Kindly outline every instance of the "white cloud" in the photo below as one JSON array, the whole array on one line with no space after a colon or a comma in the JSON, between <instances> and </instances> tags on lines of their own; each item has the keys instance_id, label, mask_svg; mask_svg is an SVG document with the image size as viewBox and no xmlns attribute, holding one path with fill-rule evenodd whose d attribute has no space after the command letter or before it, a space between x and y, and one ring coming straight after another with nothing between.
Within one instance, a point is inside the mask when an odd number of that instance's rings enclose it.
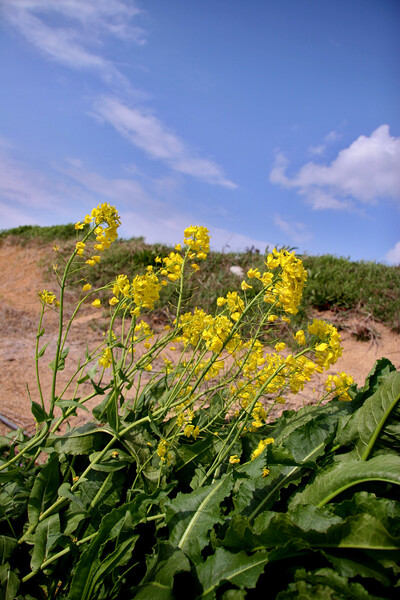
<instances>
[{"instance_id":1,"label":"white cloud","mask_svg":"<svg viewBox=\"0 0 400 600\"><path fill-rule=\"evenodd\" d=\"M189 147L174 133L168 130L166 126L153 114L147 110L127 106L118 99L110 97L102 97L94 104L94 115L110 124L124 137L147 154L150 158L160 160L166 163L175 171L200 179L209 183L223 186L232 189L237 188L236 184L226 179L220 167L213 161L195 156Z\"/></svg>"},{"instance_id":2,"label":"white cloud","mask_svg":"<svg viewBox=\"0 0 400 600\"><path fill-rule=\"evenodd\" d=\"M54 185L46 177L26 166L8 157L5 153L0 153L0 200L14 206L16 210L18 206L31 209L49 210L53 208L59 198Z\"/></svg>"},{"instance_id":3,"label":"white cloud","mask_svg":"<svg viewBox=\"0 0 400 600\"><path fill-rule=\"evenodd\" d=\"M390 263L388 264L396 265L400 265L400 241L396 243L396 244L386 255L386 260Z\"/></svg>"},{"instance_id":4,"label":"white cloud","mask_svg":"<svg viewBox=\"0 0 400 600\"><path fill-rule=\"evenodd\" d=\"M375 203L382 199L389 199L400 204L400 137L390 137L388 125L381 125L369 137L363 135L358 138L347 148L341 150L336 158L328 165L321 165L311 161L305 165L292 178L286 175L288 161L282 153L277 154L273 168L270 174L270 181L296 191L305 196L314 209L351 209L355 200L361 203Z\"/></svg>"},{"instance_id":5,"label":"white cloud","mask_svg":"<svg viewBox=\"0 0 400 600\"><path fill-rule=\"evenodd\" d=\"M284 220L280 215L275 215L274 220L275 225L290 238L290 240L296 243L301 243L305 242L309 240L313 237L309 231L307 224L301 222L297 222L292 220Z\"/></svg>"},{"instance_id":6,"label":"white cloud","mask_svg":"<svg viewBox=\"0 0 400 600\"><path fill-rule=\"evenodd\" d=\"M341 138L341 134L333 130L334 131L329 132L324 138L324 144L323 144L316 146L309 146L308 151L310 154L319 156L323 155L327 147L327 145L336 141Z\"/></svg>"},{"instance_id":7,"label":"white cloud","mask_svg":"<svg viewBox=\"0 0 400 600\"><path fill-rule=\"evenodd\" d=\"M71 68L90 70L100 73L109 83L125 82L125 78L112 63L97 51L102 48L105 34L123 40L130 40L142 45L145 41L143 30L132 25L131 20L140 14L134 3L120 0L58 0L54 1L44 0L3 0L0 7L2 16L31 43L47 57ZM54 17L62 17L62 25L54 25Z\"/></svg>"},{"instance_id":8,"label":"white cloud","mask_svg":"<svg viewBox=\"0 0 400 600\"><path fill-rule=\"evenodd\" d=\"M58 170L66 174L84 187L87 191L91 192L98 197L101 196L114 203L122 203L128 205L141 206L145 206L150 209L156 209L158 204L144 189L134 178L122 178L108 179L100 174L95 172L86 170L79 159L68 159L69 167L57 167Z\"/></svg>"}]
</instances>

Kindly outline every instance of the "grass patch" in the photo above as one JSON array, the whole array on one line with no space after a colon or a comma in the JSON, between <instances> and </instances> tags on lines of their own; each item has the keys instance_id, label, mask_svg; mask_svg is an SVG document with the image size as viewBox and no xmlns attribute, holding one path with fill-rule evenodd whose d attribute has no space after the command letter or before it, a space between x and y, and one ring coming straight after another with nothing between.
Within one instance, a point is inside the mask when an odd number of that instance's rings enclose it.
<instances>
[{"instance_id":1,"label":"grass patch","mask_svg":"<svg viewBox=\"0 0 400 600\"><path fill-rule=\"evenodd\" d=\"M352 261L347 258L330 255L313 256L303 255L301 257L309 275L295 323L301 329L309 319L312 309L325 310L342 310L357 309L390 327L395 331L400 332L400 266L389 266L375 262L359 261ZM230 271L231 266L240 266L245 274L250 267L263 269L264 256L250 249L242 253L231 253L211 252L199 271L192 276L184 300L184 310L191 310L198 306L211 313L215 311L217 298L238 287L242 279ZM107 284L118 274L124 273L131 277L140 272L150 264L157 268L156 257L167 255L174 248L160 244L147 244L142 237L127 239L121 239L103 254L100 264L91 270L91 284L98 286ZM23 244L30 240L37 240L44 243L52 243L56 240L66 242L62 250L68 255L77 234L72 224L45 227L35 226L23 226L0 232L0 240L11 237L15 243ZM175 294L172 289L163 296L164 303L158 307L158 314L168 314L175 303ZM251 298L252 290L247 291Z\"/></svg>"}]
</instances>

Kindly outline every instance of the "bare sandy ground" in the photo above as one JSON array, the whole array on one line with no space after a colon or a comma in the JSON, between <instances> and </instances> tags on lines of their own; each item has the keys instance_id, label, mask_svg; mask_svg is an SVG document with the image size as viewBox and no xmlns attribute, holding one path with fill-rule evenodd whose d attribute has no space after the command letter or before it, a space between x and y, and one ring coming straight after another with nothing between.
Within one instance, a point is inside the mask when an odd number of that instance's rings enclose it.
<instances>
[{"instance_id":1,"label":"bare sandy ground","mask_svg":"<svg viewBox=\"0 0 400 600\"><path fill-rule=\"evenodd\" d=\"M32 244L24 246L14 245L6 240L0 243L0 415L10 424L0 423L0 434L6 433L12 424L24 427L29 432L34 431L34 424L30 411L28 388L32 398L38 402L34 355L40 306L37 294L44 289L55 289L39 262L49 255L49 248ZM400 335L393 332L383 325L351 313L326 313L318 313L318 318L329 320L340 328L344 350L343 355L328 373L334 374L343 371L350 373L358 384L362 384L377 359L386 356L399 370L400 366ZM86 344L97 345L102 343L105 321L102 317L102 311L88 306L82 312L72 327L69 340L70 352L68 362L72 368L84 355ZM50 393L52 370L46 365L53 358L57 335L57 315L46 314L45 333L41 339L41 345L49 343L41 368L41 379L45 398ZM319 400L327 374L315 377L300 394L288 397L283 408L296 408ZM67 381L71 371L67 368L60 375L59 382L61 388ZM366 333L367 341L358 341L355 336L358 331Z\"/></svg>"}]
</instances>

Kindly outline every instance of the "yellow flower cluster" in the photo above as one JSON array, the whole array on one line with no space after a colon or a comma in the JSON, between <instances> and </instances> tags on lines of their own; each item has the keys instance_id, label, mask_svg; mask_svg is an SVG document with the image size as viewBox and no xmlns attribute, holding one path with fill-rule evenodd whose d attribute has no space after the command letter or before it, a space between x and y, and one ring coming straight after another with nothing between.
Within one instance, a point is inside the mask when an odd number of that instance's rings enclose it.
<instances>
[{"instance_id":1,"label":"yellow flower cluster","mask_svg":"<svg viewBox=\"0 0 400 600\"><path fill-rule=\"evenodd\" d=\"M95 251L101 252L110 247L111 243L115 241L118 237L117 229L120 225L120 217L116 208L107 203L103 203L92 209L91 213L85 216L83 223L79 222L75 224L75 229L80 230L85 226L93 222L95 226L94 233L96 236L96 242L93 247ZM85 242L78 242L76 245L76 254L82 256L84 252L85 246ZM86 264L93 266L100 261L100 256L96 254L87 260Z\"/></svg>"},{"instance_id":2,"label":"yellow flower cluster","mask_svg":"<svg viewBox=\"0 0 400 600\"><path fill-rule=\"evenodd\" d=\"M243 300L239 297L237 292L236 291L232 292L228 292L226 298L221 297L217 299L217 306L221 307L227 304L230 313L230 317L233 321L237 321L240 317L244 310L245 306Z\"/></svg>"},{"instance_id":3,"label":"yellow flower cluster","mask_svg":"<svg viewBox=\"0 0 400 600\"><path fill-rule=\"evenodd\" d=\"M349 396L348 391L351 385L355 383L353 378L349 375L344 372L341 372L337 375L329 375L325 383L325 389L329 392L334 392L334 395L338 397L339 400L344 401L351 401L351 397Z\"/></svg>"},{"instance_id":4,"label":"yellow flower cluster","mask_svg":"<svg viewBox=\"0 0 400 600\"><path fill-rule=\"evenodd\" d=\"M163 267L160 272L162 276L166 276L170 281L174 282L178 280L181 276L183 264L183 259L181 255L175 252L171 252L168 256L163 258L162 261L164 263Z\"/></svg>"},{"instance_id":5,"label":"yellow flower cluster","mask_svg":"<svg viewBox=\"0 0 400 600\"><path fill-rule=\"evenodd\" d=\"M162 284L157 277L150 265L145 274L135 276L131 283L126 275L118 275L113 285L112 290L114 296L109 301L111 305L116 304L121 295L126 298L132 298L135 305L139 308L153 309L156 302L158 301ZM138 312L133 313L138 317Z\"/></svg>"},{"instance_id":6,"label":"yellow flower cluster","mask_svg":"<svg viewBox=\"0 0 400 600\"><path fill-rule=\"evenodd\" d=\"M267 446L267 445L274 443L274 438L270 437L260 441L257 447L253 452L251 456L251 460L253 460L259 456L264 450Z\"/></svg>"},{"instance_id":7,"label":"yellow flower cluster","mask_svg":"<svg viewBox=\"0 0 400 600\"><path fill-rule=\"evenodd\" d=\"M182 332L174 341L181 342L185 345L191 344L192 346L196 347L200 340L204 341L206 348L216 353L220 352L226 343L225 348L229 354L237 351L242 345L240 338L237 334L232 335L231 339L227 342L228 337L230 336L233 325L232 321L227 317L223 315L218 315L214 317L206 313L202 310L196 308L194 313L186 313L182 315L180 322L182 328Z\"/></svg>"},{"instance_id":8,"label":"yellow flower cluster","mask_svg":"<svg viewBox=\"0 0 400 600\"><path fill-rule=\"evenodd\" d=\"M53 305L57 307L59 306L59 302L56 299L56 298L55 294L44 289L43 291L38 293L39 297L40 300L42 304Z\"/></svg>"},{"instance_id":9,"label":"yellow flower cluster","mask_svg":"<svg viewBox=\"0 0 400 600\"><path fill-rule=\"evenodd\" d=\"M184 232L184 242L197 257L197 259L202 260L206 259L207 255L209 252L209 242L210 244L209 232L207 228L200 226L191 226L186 228ZM194 256L189 257L194 259Z\"/></svg>"},{"instance_id":10,"label":"yellow flower cluster","mask_svg":"<svg viewBox=\"0 0 400 600\"><path fill-rule=\"evenodd\" d=\"M332 325L320 320L314 319L313 323L307 326L309 333L318 337L322 341L315 346L315 361L319 368L317 368L318 372L322 372L322 370L327 370L331 365L335 363L342 354L342 349L340 345L341 338L336 328Z\"/></svg>"},{"instance_id":11,"label":"yellow flower cluster","mask_svg":"<svg viewBox=\"0 0 400 600\"><path fill-rule=\"evenodd\" d=\"M298 311L298 306L301 300L302 293L307 277L307 272L300 259L296 258L295 253L284 250L278 252L275 248L272 253L267 256L266 266L271 270L280 268L280 272L279 277L272 291L268 290L265 296L265 302L272 303L278 300L278 306L281 306L286 313L295 315Z\"/></svg>"},{"instance_id":12,"label":"yellow flower cluster","mask_svg":"<svg viewBox=\"0 0 400 600\"><path fill-rule=\"evenodd\" d=\"M111 366L112 362L111 349L107 347L103 351L101 356L98 361L99 365L103 367L104 368L108 368Z\"/></svg>"},{"instance_id":13,"label":"yellow flower cluster","mask_svg":"<svg viewBox=\"0 0 400 600\"><path fill-rule=\"evenodd\" d=\"M159 293L162 286L155 274L149 268L145 275L137 275L133 280L131 285L134 303L141 308L153 309L155 304L159 298Z\"/></svg>"},{"instance_id":14,"label":"yellow flower cluster","mask_svg":"<svg viewBox=\"0 0 400 600\"><path fill-rule=\"evenodd\" d=\"M158 445L157 450L157 454L162 462L167 462L169 465L172 457L172 453L168 452L169 443L166 440L162 439Z\"/></svg>"}]
</instances>

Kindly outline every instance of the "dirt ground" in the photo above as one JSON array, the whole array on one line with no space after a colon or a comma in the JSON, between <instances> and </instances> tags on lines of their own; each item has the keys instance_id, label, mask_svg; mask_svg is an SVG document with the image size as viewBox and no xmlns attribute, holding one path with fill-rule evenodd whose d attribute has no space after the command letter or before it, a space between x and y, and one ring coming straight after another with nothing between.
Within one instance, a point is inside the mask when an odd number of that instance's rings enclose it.
<instances>
[{"instance_id":1,"label":"dirt ground","mask_svg":"<svg viewBox=\"0 0 400 600\"><path fill-rule=\"evenodd\" d=\"M0 242L0 435L18 426L24 427L26 431L33 432L35 427L31 416L28 389L32 399L38 401L34 356L40 306L37 295L43 289L56 289L42 265L45 257L49 255L49 248L32 243L24 246L14 245L7 240ZM335 313L318 313L318 317L330 321L340 329L344 351L342 356L328 372L334 374L343 371L352 375L357 384L362 384L377 359L386 356L399 370L400 366L400 336L381 324L374 322L369 318L347 312ZM86 344L101 344L106 321L102 317L102 310L87 306L75 321L71 329L69 340L70 351L68 363L74 366L84 356ZM46 356L53 359L57 335L57 314L47 313L44 334L40 341L40 346L49 343L41 370L41 380L45 398L50 392L52 371L47 366ZM318 401L327 373L314 378L301 393L293 397L289 395L283 409L298 407ZM60 387L68 381L70 371L67 369L60 374Z\"/></svg>"}]
</instances>

